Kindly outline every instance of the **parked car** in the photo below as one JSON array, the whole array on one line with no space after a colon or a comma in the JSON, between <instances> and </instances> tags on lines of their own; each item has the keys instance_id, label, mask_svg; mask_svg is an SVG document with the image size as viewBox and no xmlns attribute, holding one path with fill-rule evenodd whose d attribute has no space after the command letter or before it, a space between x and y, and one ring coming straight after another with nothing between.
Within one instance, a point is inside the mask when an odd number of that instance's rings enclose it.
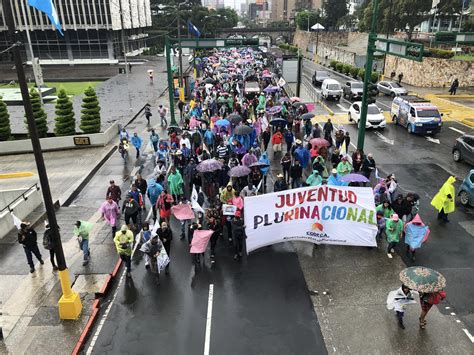
<instances>
[{"instance_id":1,"label":"parked car","mask_svg":"<svg viewBox=\"0 0 474 355\"><path fill-rule=\"evenodd\" d=\"M474 169L472 169L467 175L463 181L460 187L458 194L458 196L462 205L467 206L467 205L474 206Z\"/></svg>"},{"instance_id":2,"label":"parked car","mask_svg":"<svg viewBox=\"0 0 474 355\"><path fill-rule=\"evenodd\" d=\"M375 104L369 104L368 107L366 124L366 128L375 128L384 129L386 126L386 120L381 109ZM358 128L361 114L361 102L355 102L350 106L348 114L349 121L356 121Z\"/></svg>"},{"instance_id":3,"label":"parked car","mask_svg":"<svg viewBox=\"0 0 474 355\"><path fill-rule=\"evenodd\" d=\"M452 149L452 153L454 161L458 162L464 160L470 164L474 165L474 135L464 135L456 139L456 142Z\"/></svg>"},{"instance_id":4,"label":"parked car","mask_svg":"<svg viewBox=\"0 0 474 355\"><path fill-rule=\"evenodd\" d=\"M394 81L380 81L377 85L377 89L382 93L386 95L394 97L396 96L407 95L408 93L407 89L398 83Z\"/></svg>"},{"instance_id":5,"label":"parked car","mask_svg":"<svg viewBox=\"0 0 474 355\"><path fill-rule=\"evenodd\" d=\"M315 71L312 78L312 84L317 87L321 87L324 80L329 78L329 73L326 71Z\"/></svg>"},{"instance_id":6,"label":"parked car","mask_svg":"<svg viewBox=\"0 0 474 355\"><path fill-rule=\"evenodd\" d=\"M343 92L343 91L339 82L333 79L325 79L321 87L321 94L323 98L327 100L330 98L334 99L338 101L339 101L342 96Z\"/></svg>"},{"instance_id":7,"label":"parked car","mask_svg":"<svg viewBox=\"0 0 474 355\"><path fill-rule=\"evenodd\" d=\"M349 81L347 82L346 82L343 88L343 96L349 100L351 101L354 100L361 100L363 95L363 82L359 81Z\"/></svg>"}]
</instances>

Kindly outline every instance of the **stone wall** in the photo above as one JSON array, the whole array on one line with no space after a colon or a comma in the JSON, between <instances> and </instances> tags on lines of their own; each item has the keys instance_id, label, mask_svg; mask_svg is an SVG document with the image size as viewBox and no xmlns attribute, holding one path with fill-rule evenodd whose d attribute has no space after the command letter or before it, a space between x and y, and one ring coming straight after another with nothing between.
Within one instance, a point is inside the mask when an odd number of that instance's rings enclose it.
<instances>
[{"instance_id":1,"label":"stone wall","mask_svg":"<svg viewBox=\"0 0 474 355\"><path fill-rule=\"evenodd\" d=\"M316 43L317 39L319 44L323 43L330 44L334 46L341 45L348 45L349 33L347 32L320 32L318 33L313 31L311 32L304 31L297 29L293 38L293 45L297 46L303 50L307 50L309 43Z\"/></svg>"},{"instance_id":2,"label":"stone wall","mask_svg":"<svg viewBox=\"0 0 474 355\"><path fill-rule=\"evenodd\" d=\"M400 72L404 74L403 81L408 84L420 87L449 87L454 78L458 78L461 87L469 87L474 85L474 62L433 58L424 58L422 62L417 62L392 56L387 56L385 71L385 76L389 77L391 72L395 71L398 76Z\"/></svg>"}]
</instances>

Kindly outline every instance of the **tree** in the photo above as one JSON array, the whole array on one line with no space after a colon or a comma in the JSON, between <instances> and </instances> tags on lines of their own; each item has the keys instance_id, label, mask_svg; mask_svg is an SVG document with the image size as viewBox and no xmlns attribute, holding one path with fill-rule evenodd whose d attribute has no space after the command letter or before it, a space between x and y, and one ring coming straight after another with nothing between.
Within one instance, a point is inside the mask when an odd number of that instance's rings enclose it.
<instances>
[{"instance_id":1,"label":"tree","mask_svg":"<svg viewBox=\"0 0 474 355\"><path fill-rule=\"evenodd\" d=\"M0 98L0 141L10 140L11 136L11 130L9 116L8 110L6 105L3 101L1 95Z\"/></svg>"},{"instance_id":2,"label":"tree","mask_svg":"<svg viewBox=\"0 0 474 355\"><path fill-rule=\"evenodd\" d=\"M328 29L336 29L337 23L339 19L347 15L348 11L347 0L325 0L323 4L323 8L325 16L325 27Z\"/></svg>"},{"instance_id":3,"label":"tree","mask_svg":"<svg viewBox=\"0 0 474 355\"><path fill-rule=\"evenodd\" d=\"M355 26L357 22L357 19L355 15L351 15L349 14L345 16L340 18L337 23L337 27L340 28L342 28L346 30L352 30Z\"/></svg>"},{"instance_id":4,"label":"tree","mask_svg":"<svg viewBox=\"0 0 474 355\"><path fill-rule=\"evenodd\" d=\"M85 90L84 94L81 113L81 122L80 126L81 130L85 133L99 133L101 125L100 110L99 102L95 90L90 86Z\"/></svg>"},{"instance_id":5,"label":"tree","mask_svg":"<svg viewBox=\"0 0 474 355\"><path fill-rule=\"evenodd\" d=\"M430 16L429 12L432 8L432 0L397 0L393 10L395 17L398 21L395 26L400 29L405 29L407 33L408 40L411 40L412 34L415 27L420 24Z\"/></svg>"},{"instance_id":6,"label":"tree","mask_svg":"<svg viewBox=\"0 0 474 355\"><path fill-rule=\"evenodd\" d=\"M301 11L297 13L295 20L295 22L299 29L304 30L308 30L308 28L310 28L315 24L319 22L322 22L321 18L321 14L319 10L313 11L308 11L304 10L306 11Z\"/></svg>"},{"instance_id":7,"label":"tree","mask_svg":"<svg viewBox=\"0 0 474 355\"><path fill-rule=\"evenodd\" d=\"M55 121L56 121L55 128L55 132L57 136L74 135L76 122L74 118L73 104L63 88L61 88L58 94L58 98L55 106L56 110L55 112L56 116Z\"/></svg>"},{"instance_id":8,"label":"tree","mask_svg":"<svg viewBox=\"0 0 474 355\"><path fill-rule=\"evenodd\" d=\"M48 129L47 120L47 116L43 109L39 95L38 91L34 88L31 88L29 93L31 105L32 107L33 115L36 125L39 137L42 138L47 136ZM25 122L29 132L28 124L27 120L25 118Z\"/></svg>"}]
</instances>

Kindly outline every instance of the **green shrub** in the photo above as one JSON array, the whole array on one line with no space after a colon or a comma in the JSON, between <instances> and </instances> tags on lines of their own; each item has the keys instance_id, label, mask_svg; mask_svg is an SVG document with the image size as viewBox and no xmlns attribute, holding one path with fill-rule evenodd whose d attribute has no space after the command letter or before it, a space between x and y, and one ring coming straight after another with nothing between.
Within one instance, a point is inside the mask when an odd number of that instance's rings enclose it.
<instances>
[{"instance_id":1,"label":"green shrub","mask_svg":"<svg viewBox=\"0 0 474 355\"><path fill-rule=\"evenodd\" d=\"M350 71L350 75L354 78L358 78L357 77L359 71L359 68L355 67L351 67Z\"/></svg>"},{"instance_id":2,"label":"green shrub","mask_svg":"<svg viewBox=\"0 0 474 355\"><path fill-rule=\"evenodd\" d=\"M376 83L377 82L379 77L379 73L375 72L373 72L371 73L371 77L370 79L372 83Z\"/></svg>"},{"instance_id":3,"label":"green shrub","mask_svg":"<svg viewBox=\"0 0 474 355\"><path fill-rule=\"evenodd\" d=\"M55 121L55 135L60 136L74 135L76 122L74 116L73 105L64 88L61 88L58 94L58 98L56 102L55 111L56 116Z\"/></svg>"},{"instance_id":4,"label":"green shrub","mask_svg":"<svg viewBox=\"0 0 474 355\"><path fill-rule=\"evenodd\" d=\"M42 138L47 136L48 129L47 122L47 116L43 109L38 91L34 88L31 88L29 94L34 118L39 137ZM25 119L25 123L27 128L29 132L28 124L27 120ZM26 114L25 117L26 119Z\"/></svg>"},{"instance_id":5,"label":"green shrub","mask_svg":"<svg viewBox=\"0 0 474 355\"><path fill-rule=\"evenodd\" d=\"M331 60L330 63L330 67L334 69L335 71L336 69L336 68L338 61L335 60Z\"/></svg>"},{"instance_id":6,"label":"green shrub","mask_svg":"<svg viewBox=\"0 0 474 355\"><path fill-rule=\"evenodd\" d=\"M344 64L343 66L343 70L344 74L349 75L350 71L352 67L352 65L348 64Z\"/></svg>"},{"instance_id":7,"label":"green shrub","mask_svg":"<svg viewBox=\"0 0 474 355\"><path fill-rule=\"evenodd\" d=\"M336 69L338 72L342 72L344 64L339 62L336 64Z\"/></svg>"},{"instance_id":8,"label":"green shrub","mask_svg":"<svg viewBox=\"0 0 474 355\"><path fill-rule=\"evenodd\" d=\"M0 141L5 141L10 139L11 137L11 129L8 110L6 105L3 101L1 95L0 97Z\"/></svg>"},{"instance_id":9,"label":"green shrub","mask_svg":"<svg viewBox=\"0 0 474 355\"><path fill-rule=\"evenodd\" d=\"M101 125L100 110L99 102L95 90L90 86L84 93L85 95L83 99L81 114L81 122L80 126L81 130L85 133L99 133Z\"/></svg>"},{"instance_id":10,"label":"green shrub","mask_svg":"<svg viewBox=\"0 0 474 355\"><path fill-rule=\"evenodd\" d=\"M445 59L449 59L454 57L455 53L454 51L441 49L435 48L428 48L424 50L423 56L426 57L440 58Z\"/></svg>"},{"instance_id":11,"label":"green shrub","mask_svg":"<svg viewBox=\"0 0 474 355\"><path fill-rule=\"evenodd\" d=\"M364 68L359 68L358 71L358 75L361 80L364 80L365 70Z\"/></svg>"}]
</instances>

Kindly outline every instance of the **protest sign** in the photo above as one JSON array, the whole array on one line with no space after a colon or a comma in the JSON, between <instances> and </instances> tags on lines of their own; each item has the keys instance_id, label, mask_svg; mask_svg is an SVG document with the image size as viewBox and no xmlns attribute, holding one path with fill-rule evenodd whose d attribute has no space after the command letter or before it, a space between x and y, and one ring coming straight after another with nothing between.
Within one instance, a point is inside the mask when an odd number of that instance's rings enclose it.
<instances>
[{"instance_id":1,"label":"protest sign","mask_svg":"<svg viewBox=\"0 0 474 355\"><path fill-rule=\"evenodd\" d=\"M197 254L204 253L206 249L211 236L213 232L212 230L195 230L193 234L193 240L192 238L190 253L195 253Z\"/></svg>"},{"instance_id":2,"label":"protest sign","mask_svg":"<svg viewBox=\"0 0 474 355\"><path fill-rule=\"evenodd\" d=\"M308 187L244 198L247 252L269 245L281 242L294 240L307 241L317 244L331 244L353 246L376 246L375 238L377 231L376 213L372 189L364 187L324 186Z\"/></svg>"}]
</instances>

